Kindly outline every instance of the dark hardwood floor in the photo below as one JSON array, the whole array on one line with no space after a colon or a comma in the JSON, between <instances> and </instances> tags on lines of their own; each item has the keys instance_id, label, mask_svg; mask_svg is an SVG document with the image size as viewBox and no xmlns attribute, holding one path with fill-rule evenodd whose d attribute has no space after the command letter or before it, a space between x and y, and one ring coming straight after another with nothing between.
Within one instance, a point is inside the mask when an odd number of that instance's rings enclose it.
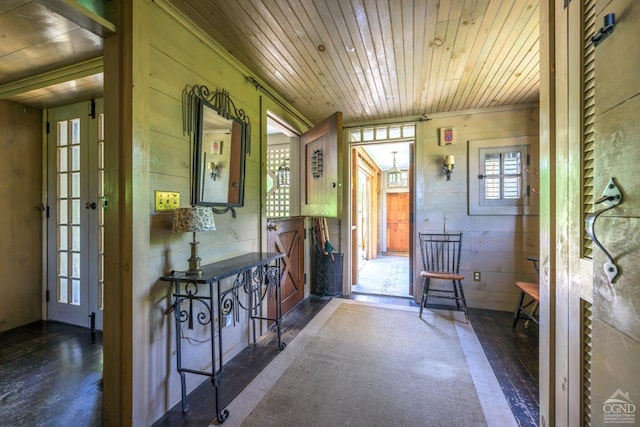
<instances>
[{"instance_id":1,"label":"dark hardwood floor","mask_svg":"<svg viewBox=\"0 0 640 427\"><path fill-rule=\"evenodd\" d=\"M44 322L40 321L8 331L0 333L0 426L100 426L102 417L102 392L101 383L103 363L102 332L91 333L88 329L52 322Z\"/></svg>"},{"instance_id":2,"label":"dark hardwood floor","mask_svg":"<svg viewBox=\"0 0 640 427\"><path fill-rule=\"evenodd\" d=\"M92 334L86 329L54 323L38 322L0 334L0 426L99 426L101 418L102 337L100 333ZM512 313L469 309L471 322L505 395L520 426L538 426L538 326L532 325L526 329L521 321L515 331L511 330ZM226 364L220 403L226 407L261 370L278 354L275 333L270 332L255 346L249 346ZM205 381L189 395L190 412L183 415L180 402L153 425L155 426L207 426L214 419L213 388L209 381ZM330 299L312 296L299 304L283 318L283 340L288 344ZM411 299L354 294L353 299L417 306Z\"/></svg>"},{"instance_id":3,"label":"dark hardwood floor","mask_svg":"<svg viewBox=\"0 0 640 427\"><path fill-rule=\"evenodd\" d=\"M471 323L503 392L520 427L534 427L539 425L539 403L538 362L539 358L538 343L538 325L532 324L526 329L523 321L518 322L516 329L512 330L513 313L507 312L477 309L469 308L469 314Z\"/></svg>"}]
</instances>

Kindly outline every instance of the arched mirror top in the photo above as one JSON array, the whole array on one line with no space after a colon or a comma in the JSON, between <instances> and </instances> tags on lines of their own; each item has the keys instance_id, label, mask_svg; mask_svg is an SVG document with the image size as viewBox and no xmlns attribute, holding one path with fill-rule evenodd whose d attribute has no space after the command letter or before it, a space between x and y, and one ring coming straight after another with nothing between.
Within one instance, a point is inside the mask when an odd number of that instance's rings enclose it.
<instances>
[{"instance_id":1,"label":"arched mirror top","mask_svg":"<svg viewBox=\"0 0 640 427\"><path fill-rule=\"evenodd\" d=\"M206 86L196 85L186 90L186 131L194 136L194 146L192 164L192 204L197 205L211 206L215 213L224 213L230 210L235 218L235 207L244 206L244 188L245 158L250 149L250 121L243 109L237 109L226 90L218 89L212 93Z\"/></svg>"}]
</instances>

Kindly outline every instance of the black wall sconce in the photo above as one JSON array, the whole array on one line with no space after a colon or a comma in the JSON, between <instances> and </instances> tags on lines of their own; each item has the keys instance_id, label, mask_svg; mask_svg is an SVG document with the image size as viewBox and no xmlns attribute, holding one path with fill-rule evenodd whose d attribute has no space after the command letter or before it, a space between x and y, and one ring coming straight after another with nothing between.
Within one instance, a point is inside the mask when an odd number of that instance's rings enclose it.
<instances>
[{"instance_id":1,"label":"black wall sconce","mask_svg":"<svg viewBox=\"0 0 640 427\"><path fill-rule=\"evenodd\" d=\"M596 47L610 35L613 33L615 25L615 13L609 13L604 18L604 27L601 28L598 33L591 38L591 41Z\"/></svg>"}]
</instances>

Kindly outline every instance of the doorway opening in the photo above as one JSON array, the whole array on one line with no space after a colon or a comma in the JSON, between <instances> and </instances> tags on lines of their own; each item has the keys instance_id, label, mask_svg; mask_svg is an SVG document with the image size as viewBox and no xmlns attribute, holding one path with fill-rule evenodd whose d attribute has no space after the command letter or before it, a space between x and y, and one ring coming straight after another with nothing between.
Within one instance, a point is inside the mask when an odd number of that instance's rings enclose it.
<instances>
[{"instance_id":1,"label":"doorway opening","mask_svg":"<svg viewBox=\"0 0 640 427\"><path fill-rule=\"evenodd\" d=\"M412 194L411 163L413 141L404 140L397 142L382 141L351 146L352 191L351 195L352 217L352 288L352 293L369 294L402 297L410 297L413 293L411 278L411 241L412 225L410 219Z\"/></svg>"},{"instance_id":2,"label":"doorway opening","mask_svg":"<svg viewBox=\"0 0 640 427\"><path fill-rule=\"evenodd\" d=\"M281 282L282 299L281 304L281 313L285 314L304 298L304 262L305 258L304 235L305 227L304 218L300 216L299 199L299 136L290 125L270 112L267 112L267 150L266 189L267 241L267 251L286 254L282 259ZM268 306L268 317L276 318L276 305L274 299L269 299Z\"/></svg>"}]
</instances>

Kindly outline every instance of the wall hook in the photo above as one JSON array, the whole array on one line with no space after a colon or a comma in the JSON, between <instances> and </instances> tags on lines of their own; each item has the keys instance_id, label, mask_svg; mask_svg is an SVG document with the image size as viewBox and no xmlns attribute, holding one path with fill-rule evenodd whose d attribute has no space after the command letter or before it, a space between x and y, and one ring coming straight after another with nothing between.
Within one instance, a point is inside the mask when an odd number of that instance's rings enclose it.
<instances>
[{"instance_id":1,"label":"wall hook","mask_svg":"<svg viewBox=\"0 0 640 427\"><path fill-rule=\"evenodd\" d=\"M604 270L609 280L609 283L612 284L616 278L619 272L617 265L614 263L613 258L610 254L599 241L595 234L594 227L596 219L603 213L619 205L622 201L622 194L619 188L615 183L614 178L610 178L609 182L603 192L602 197L595 202L596 205L602 203L606 206L602 209L588 215L585 221L585 229L588 235L592 240L605 254L608 260L604 265Z\"/></svg>"},{"instance_id":2,"label":"wall hook","mask_svg":"<svg viewBox=\"0 0 640 427\"><path fill-rule=\"evenodd\" d=\"M594 35L591 39L591 41L596 47L610 35L613 33L615 25L615 13L609 13L604 18L604 27L601 28L598 33Z\"/></svg>"}]
</instances>

